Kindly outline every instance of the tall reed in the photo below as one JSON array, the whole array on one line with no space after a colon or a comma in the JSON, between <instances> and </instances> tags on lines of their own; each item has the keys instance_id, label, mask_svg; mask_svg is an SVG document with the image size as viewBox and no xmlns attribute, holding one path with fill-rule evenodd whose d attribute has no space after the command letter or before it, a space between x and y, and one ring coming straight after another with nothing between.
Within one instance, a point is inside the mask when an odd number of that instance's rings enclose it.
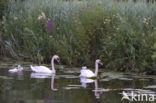
<instances>
[{"instance_id":1,"label":"tall reed","mask_svg":"<svg viewBox=\"0 0 156 103\"><path fill-rule=\"evenodd\" d=\"M70 1L56 0L39 0L36 2L35 0L15 1L10 0L9 3L8 9L3 20L4 24L3 28L5 32L4 36L5 46L8 52L14 57L21 57L33 60L39 62L48 62L53 54L58 54L62 58L63 64L78 66L86 65L90 66L94 66L94 60L98 58L102 59L104 61L105 67L113 70L130 71L140 71L144 72L153 69L155 64L155 51L156 53L155 46L156 40L154 39L156 27L156 8L155 3L147 4L144 2L137 2L135 3L131 1L125 2L119 2L112 0L84 0L80 1L74 0Z\"/></svg>"}]
</instances>

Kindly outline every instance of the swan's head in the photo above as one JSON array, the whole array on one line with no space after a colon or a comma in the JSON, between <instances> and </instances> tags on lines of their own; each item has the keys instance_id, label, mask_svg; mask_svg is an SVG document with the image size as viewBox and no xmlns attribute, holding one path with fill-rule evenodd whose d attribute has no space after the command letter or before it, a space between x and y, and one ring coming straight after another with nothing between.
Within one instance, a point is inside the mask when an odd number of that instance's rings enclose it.
<instances>
[{"instance_id":1,"label":"swan's head","mask_svg":"<svg viewBox=\"0 0 156 103\"><path fill-rule=\"evenodd\" d=\"M100 59L97 59L96 62L98 64L103 65L103 64Z\"/></svg>"},{"instance_id":2,"label":"swan's head","mask_svg":"<svg viewBox=\"0 0 156 103\"><path fill-rule=\"evenodd\" d=\"M53 57L59 64L60 60L59 56L55 55Z\"/></svg>"},{"instance_id":3,"label":"swan's head","mask_svg":"<svg viewBox=\"0 0 156 103\"><path fill-rule=\"evenodd\" d=\"M23 67L20 65L18 65L18 70L23 70Z\"/></svg>"},{"instance_id":4,"label":"swan's head","mask_svg":"<svg viewBox=\"0 0 156 103\"><path fill-rule=\"evenodd\" d=\"M86 66L82 66L83 71L84 70L88 68Z\"/></svg>"}]
</instances>

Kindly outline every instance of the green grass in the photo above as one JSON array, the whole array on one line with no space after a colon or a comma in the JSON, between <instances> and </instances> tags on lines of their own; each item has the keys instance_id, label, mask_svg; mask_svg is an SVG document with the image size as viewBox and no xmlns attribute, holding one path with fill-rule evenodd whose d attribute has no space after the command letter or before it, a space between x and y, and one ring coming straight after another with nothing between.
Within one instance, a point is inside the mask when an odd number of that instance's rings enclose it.
<instances>
[{"instance_id":1,"label":"green grass","mask_svg":"<svg viewBox=\"0 0 156 103\"><path fill-rule=\"evenodd\" d=\"M155 3L136 2L136 3L130 1L126 2L117 2L113 0L84 0L80 1L74 0L65 2L60 0L38 0L37 2L34 0L27 0L22 2L18 1L18 2L9 1L8 5L8 9L5 14L5 18L3 20L4 25L2 30L5 31L3 35L3 40L7 51L11 56L16 58L20 57L24 58L38 62L49 62L52 55L57 54L61 57L63 64L74 66L83 66L81 65L93 66L95 59L99 58L105 63L104 67L111 70L130 71L143 72L148 71L154 69L154 65L156 64L156 49L155 45L156 41L156 8ZM53 32L48 32L47 22L52 20L55 24L55 27L52 28ZM37 18L44 13L46 17L40 20Z\"/></svg>"}]
</instances>

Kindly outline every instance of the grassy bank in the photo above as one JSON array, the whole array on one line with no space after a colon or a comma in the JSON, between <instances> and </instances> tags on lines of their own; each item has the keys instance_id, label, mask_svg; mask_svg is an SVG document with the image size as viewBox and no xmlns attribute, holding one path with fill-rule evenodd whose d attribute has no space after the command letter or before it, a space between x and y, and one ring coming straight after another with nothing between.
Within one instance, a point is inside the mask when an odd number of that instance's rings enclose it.
<instances>
[{"instance_id":1,"label":"grassy bank","mask_svg":"<svg viewBox=\"0 0 156 103\"><path fill-rule=\"evenodd\" d=\"M3 18L3 42L7 53L11 56L16 58L20 57L38 62L49 62L52 55L57 54L61 57L63 64L74 66L83 66L81 65L93 66L96 58L100 58L104 63L104 67L112 70L129 71L133 71L142 72L149 71L155 68L156 62L156 7L154 3L150 4L147 4L143 2L118 2L111 0L103 0L67 1L67 2L59 0L39 0L36 2L35 0L17 1L15 2L10 0L9 3L8 9Z\"/></svg>"}]
</instances>

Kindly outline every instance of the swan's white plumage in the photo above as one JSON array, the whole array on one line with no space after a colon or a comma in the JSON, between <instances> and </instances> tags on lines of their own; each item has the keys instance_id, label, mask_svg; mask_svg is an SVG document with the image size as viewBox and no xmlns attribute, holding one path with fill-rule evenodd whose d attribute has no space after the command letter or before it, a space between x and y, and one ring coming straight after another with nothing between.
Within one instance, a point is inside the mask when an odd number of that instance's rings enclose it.
<instances>
[{"instance_id":1,"label":"swan's white plumage","mask_svg":"<svg viewBox=\"0 0 156 103\"><path fill-rule=\"evenodd\" d=\"M50 68L43 66L30 66L33 72L42 73L52 73L52 69L51 71Z\"/></svg>"},{"instance_id":2,"label":"swan's white plumage","mask_svg":"<svg viewBox=\"0 0 156 103\"><path fill-rule=\"evenodd\" d=\"M85 77L88 78L96 76L95 75L91 70L87 69L82 69L80 72L80 77Z\"/></svg>"},{"instance_id":3,"label":"swan's white plumage","mask_svg":"<svg viewBox=\"0 0 156 103\"><path fill-rule=\"evenodd\" d=\"M18 72L18 69L16 68L12 69L10 69L9 72Z\"/></svg>"},{"instance_id":4,"label":"swan's white plumage","mask_svg":"<svg viewBox=\"0 0 156 103\"><path fill-rule=\"evenodd\" d=\"M11 73L21 72L23 70L23 66L22 68L19 64L18 67L13 69L11 69L7 70Z\"/></svg>"}]
</instances>

